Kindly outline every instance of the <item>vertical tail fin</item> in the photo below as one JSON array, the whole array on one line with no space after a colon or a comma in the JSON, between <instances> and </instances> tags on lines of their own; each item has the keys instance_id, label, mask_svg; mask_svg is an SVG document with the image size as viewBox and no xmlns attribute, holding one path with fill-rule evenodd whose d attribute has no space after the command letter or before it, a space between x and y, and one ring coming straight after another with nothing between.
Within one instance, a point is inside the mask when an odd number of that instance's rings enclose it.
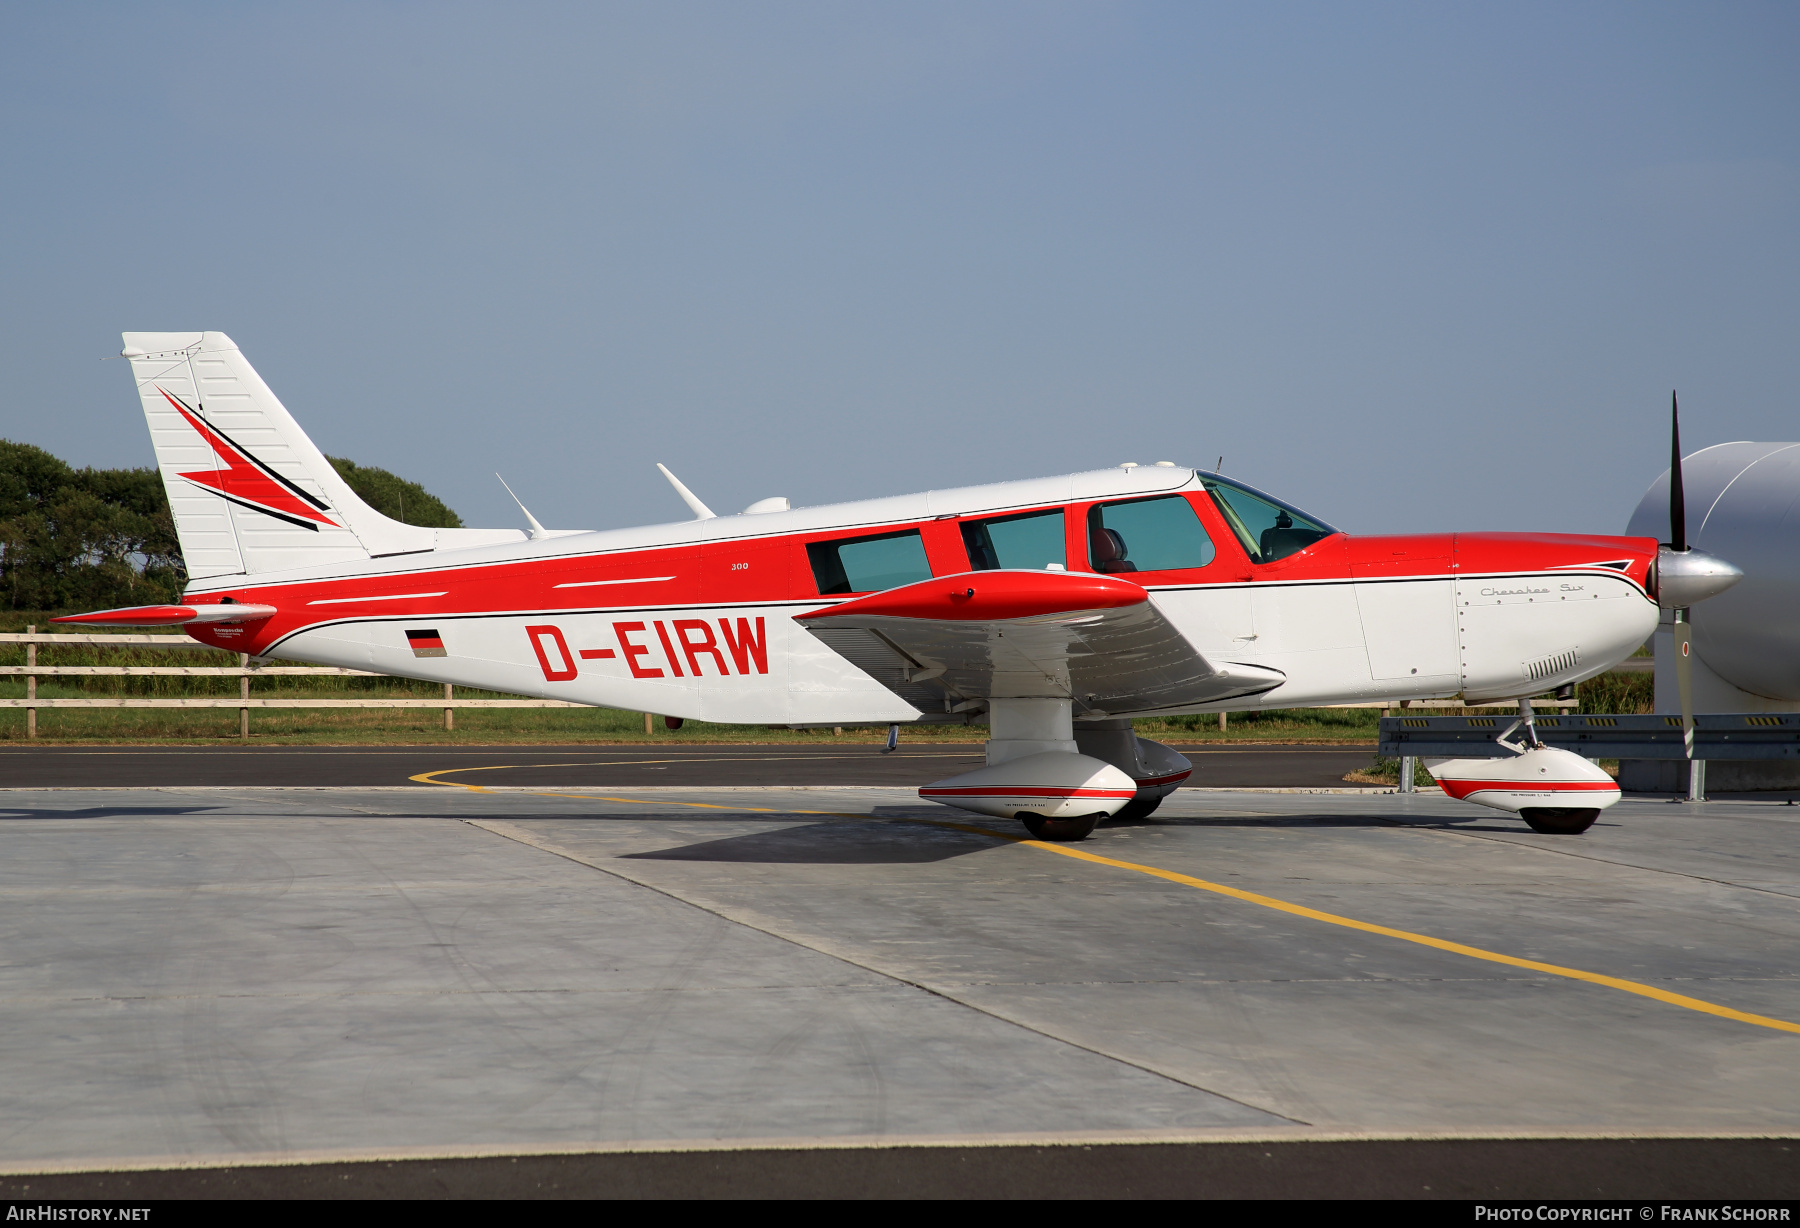
<instances>
[{"instance_id":1,"label":"vertical tail fin","mask_svg":"<svg viewBox=\"0 0 1800 1228\"><path fill-rule=\"evenodd\" d=\"M398 523L376 512L353 493L225 333L124 333L123 338L152 438L190 578L283 571L435 548L437 530Z\"/></svg>"}]
</instances>

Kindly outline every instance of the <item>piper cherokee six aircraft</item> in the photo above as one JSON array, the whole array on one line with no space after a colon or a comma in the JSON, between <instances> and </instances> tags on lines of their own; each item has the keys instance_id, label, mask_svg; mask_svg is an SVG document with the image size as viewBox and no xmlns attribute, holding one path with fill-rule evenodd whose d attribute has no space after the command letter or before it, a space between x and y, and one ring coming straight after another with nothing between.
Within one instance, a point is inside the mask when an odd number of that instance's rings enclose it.
<instances>
[{"instance_id":1,"label":"piper cherokee six aircraft","mask_svg":"<svg viewBox=\"0 0 1800 1228\"><path fill-rule=\"evenodd\" d=\"M123 334L190 576L181 605L95 612L58 621L118 626L182 625L192 638L223 649L684 718L761 724L988 723L986 767L921 788L923 798L1023 822L1039 839L1084 839L1104 816L1148 813L1193 771L1183 755L1134 735L1130 717L1456 696L1480 701L1526 697L1596 675L1630 654L1651 634L1685 560L1650 538L1496 533L1354 537L1238 481L1164 462L793 510L779 497L718 517L676 481L696 520L599 532L516 530L428 529L388 520L354 495L227 336L209 332ZM1505 779L1459 793L1519 813L1544 830L1581 831L1618 790L1594 764L1562 750L1538 748Z\"/></svg>"}]
</instances>

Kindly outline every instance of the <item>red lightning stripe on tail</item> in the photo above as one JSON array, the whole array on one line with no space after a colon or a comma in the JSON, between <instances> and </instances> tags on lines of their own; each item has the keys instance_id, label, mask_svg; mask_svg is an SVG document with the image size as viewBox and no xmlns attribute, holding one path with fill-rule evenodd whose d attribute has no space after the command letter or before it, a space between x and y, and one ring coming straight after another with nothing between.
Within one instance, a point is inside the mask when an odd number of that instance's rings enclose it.
<instances>
[{"instance_id":1,"label":"red lightning stripe on tail","mask_svg":"<svg viewBox=\"0 0 1800 1228\"><path fill-rule=\"evenodd\" d=\"M178 474L184 479L210 489L234 502L316 531L317 526L342 527L322 514L303 497L271 474L267 467L243 450L234 445L159 386L159 391L176 411L202 436L227 467L224 471L203 471Z\"/></svg>"}]
</instances>

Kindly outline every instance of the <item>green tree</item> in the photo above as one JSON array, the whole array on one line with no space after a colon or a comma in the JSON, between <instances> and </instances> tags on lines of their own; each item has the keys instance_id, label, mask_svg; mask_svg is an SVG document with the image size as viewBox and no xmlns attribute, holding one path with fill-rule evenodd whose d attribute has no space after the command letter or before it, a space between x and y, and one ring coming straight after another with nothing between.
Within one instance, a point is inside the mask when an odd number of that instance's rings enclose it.
<instances>
[{"instance_id":1,"label":"green tree","mask_svg":"<svg viewBox=\"0 0 1800 1228\"><path fill-rule=\"evenodd\" d=\"M153 469L115 470L73 469L41 448L0 440L0 582L8 605L15 609L88 609L167 602L178 598L186 578L159 474Z\"/></svg>"},{"instance_id":2,"label":"green tree","mask_svg":"<svg viewBox=\"0 0 1800 1228\"><path fill-rule=\"evenodd\" d=\"M162 478L156 469L77 470L41 448L0 439L0 599L9 609L69 612L179 601L187 578ZM380 469L333 457L332 464L364 501L394 519L429 527L462 527L459 516L420 486Z\"/></svg>"},{"instance_id":3,"label":"green tree","mask_svg":"<svg viewBox=\"0 0 1800 1228\"><path fill-rule=\"evenodd\" d=\"M401 478L384 469L359 465L345 458L327 457L329 461L352 490L370 507L391 519L418 526L452 528L464 527L461 518L449 507L418 484Z\"/></svg>"}]
</instances>

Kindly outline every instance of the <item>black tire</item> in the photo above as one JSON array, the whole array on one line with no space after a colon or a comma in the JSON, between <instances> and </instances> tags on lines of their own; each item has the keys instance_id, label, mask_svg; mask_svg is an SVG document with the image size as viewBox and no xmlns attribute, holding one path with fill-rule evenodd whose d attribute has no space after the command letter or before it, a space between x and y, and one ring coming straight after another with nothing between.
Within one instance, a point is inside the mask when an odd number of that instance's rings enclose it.
<instances>
[{"instance_id":1,"label":"black tire","mask_svg":"<svg viewBox=\"0 0 1800 1228\"><path fill-rule=\"evenodd\" d=\"M1111 817L1111 821L1120 821L1129 822L1146 818L1160 806L1166 795L1160 795L1152 798L1135 797Z\"/></svg>"},{"instance_id":2,"label":"black tire","mask_svg":"<svg viewBox=\"0 0 1800 1228\"><path fill-rule=\"evenodd\" d=\"M1527 808L1520 811L1520 815L1534 831L1543 834L1582 834L1591 827L1600 813L1598 808Z\"/></svg>"},{"instance_id":3,"label":"black tire","mask_svg":"<svg viewBox=\"0 0 1800 1228\"><path fill-rule=\"evenodd\" d=\"M1099 813L1060 819L1053 819L1030 813L1020 813L1016 816L1020 819L1033 837L1040 840L1056 842L1077 842L1088 838L1105 815Z\"/></svg>"}]
</instances>

